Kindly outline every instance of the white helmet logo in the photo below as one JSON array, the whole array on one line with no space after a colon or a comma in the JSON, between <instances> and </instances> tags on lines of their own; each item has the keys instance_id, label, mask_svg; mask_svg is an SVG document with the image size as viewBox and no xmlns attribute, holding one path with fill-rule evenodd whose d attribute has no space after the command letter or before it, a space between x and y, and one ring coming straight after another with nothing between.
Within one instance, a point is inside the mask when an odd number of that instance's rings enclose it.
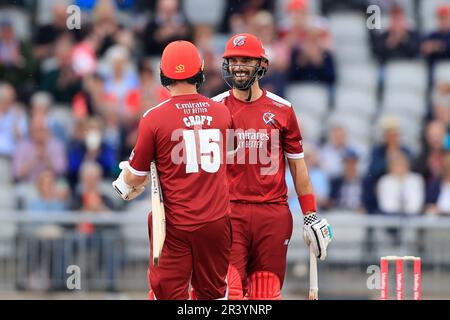
<instances>
[{"instance_id":1,"label":"white helmet logo","mask_svg":"<svg viewBox=\"0 0 450 320\"><path fill-rule=\"evenodd\" d=\"M238 36L233 39L233 43L235 47L239 47L245 44L246 36Z\"/></svg>"}]
</instances>

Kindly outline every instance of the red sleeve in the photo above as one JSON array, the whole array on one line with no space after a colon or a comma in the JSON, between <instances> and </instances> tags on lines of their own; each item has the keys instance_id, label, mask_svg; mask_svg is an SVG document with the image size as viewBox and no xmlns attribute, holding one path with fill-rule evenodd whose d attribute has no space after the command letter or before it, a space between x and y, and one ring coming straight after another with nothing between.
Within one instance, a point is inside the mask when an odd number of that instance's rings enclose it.
<instances>
[{"instance_id":1,"label":"red sleeve","mask_svg":"<svg viewBox=\"0 0 450 320\"><path fill-rule=\"evenodd\" d=\"M294 159L299 159L304 157L303 150L302 142L302 138L295 113L293 107L290 107L288 113L288 117L286 126L283 133L283 149L287 158Z\"/></svg>"},{"instance_id":2,"label":"red sleeve","mask_svg":"<svg viewBox=\"0 0 450 320\"><path fill-rule=\"evenodd\" d=\"M150 170L150 165L154 158L155 150L155 141L154 130L152 127L152 123L149 113L146 116L142 118L139 125L137 141L135 146L129 158L130 170L133 174L140 176L144 176L149 174Z\"/></svg>"}]
</instances>

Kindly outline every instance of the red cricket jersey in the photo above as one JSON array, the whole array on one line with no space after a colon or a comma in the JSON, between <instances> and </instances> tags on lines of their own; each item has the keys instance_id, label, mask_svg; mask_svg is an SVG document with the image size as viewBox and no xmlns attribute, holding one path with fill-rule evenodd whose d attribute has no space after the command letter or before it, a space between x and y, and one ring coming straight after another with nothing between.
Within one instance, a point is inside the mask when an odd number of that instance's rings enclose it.
<instances>
[{"instance_id":1,"label":"red cricket jersey","mask_svg":"<svg viewBox=\"0 0 450 320\"><path fill-rule=\"evenodd\" d=\"M229 213L229 196L225 162L226 152L225 138L227 129L232 127L232 119L229 111L224 105L211 100L199 94L190 94L172 97L146 112L140 122L137 141L129 159L132 174L144 176L149 174L151 161L156 160L159 177L164 200L167 224L175 226L182 230L193 231L205 223L217 220Z\"/></svg>"},{"instance_id":2,"label":"red cricket jersey","mask_svg":"<svg viewBox=\"0 0 450 320\"><path fill-rule=\"evenodd\" d=\"M230 186L230 200L235 201L255 203L287 203L287 188L285 180L285 156L294 159L303 158L302 138L294 110L290 102L270 92L263 90L263 95L255 101L249 102L240 101L233 96L232 89L213 98L213 100L224 103L229 109L232 115L235 132L235 152L232 163L228 165L228 178Z\"/></svg>"}]
</instances>

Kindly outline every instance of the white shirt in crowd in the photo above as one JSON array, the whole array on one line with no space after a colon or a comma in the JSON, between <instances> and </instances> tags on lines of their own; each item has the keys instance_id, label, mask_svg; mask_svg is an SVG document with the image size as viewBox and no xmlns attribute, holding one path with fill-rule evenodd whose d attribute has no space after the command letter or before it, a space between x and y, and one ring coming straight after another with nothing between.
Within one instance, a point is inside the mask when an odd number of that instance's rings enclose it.
<instances>
[{"instance_id":1,"label":"white shirt in crowd","mask_svg":"<svg viewBox=\"0 0 450 320\"><path fill-rule=\"evenodd\" d=\"M444 183L441 185L441 189L438 197L437 204L438 209L440 213L450 215L450 183Z\"/></svg>"},{"instance_id":2,"label":"white shirt in crowd","mask_svg":"<svg viewBox=\"0 0 450 320\"><path fill-rule=\"evenodd\" d=\"M418 174L414 173L410 173L401 178L390 174L385 175L381 177L377 185L377 197L380 210L386 213L418 214L421 212L424 204L424 183L423 178Z\"/></svg>"}]
</instances>

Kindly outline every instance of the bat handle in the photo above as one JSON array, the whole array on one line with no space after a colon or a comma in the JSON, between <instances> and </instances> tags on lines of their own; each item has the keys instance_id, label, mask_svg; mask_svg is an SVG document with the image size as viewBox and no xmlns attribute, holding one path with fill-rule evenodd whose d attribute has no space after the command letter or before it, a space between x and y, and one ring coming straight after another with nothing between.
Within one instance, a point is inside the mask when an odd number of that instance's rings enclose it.
<instances>
[{"instance_id":1,"label":"bat handle","mask_svg":"<svg viewBox=\"0 0 450 320\"><path fill-rule=\"evenodd\" d=\"M309 249L310 253L310 281L309 296L309 300L318 300L318 280L317 263L317 259L313 248L311 244Z\"/></svg>"}]
</instances>

